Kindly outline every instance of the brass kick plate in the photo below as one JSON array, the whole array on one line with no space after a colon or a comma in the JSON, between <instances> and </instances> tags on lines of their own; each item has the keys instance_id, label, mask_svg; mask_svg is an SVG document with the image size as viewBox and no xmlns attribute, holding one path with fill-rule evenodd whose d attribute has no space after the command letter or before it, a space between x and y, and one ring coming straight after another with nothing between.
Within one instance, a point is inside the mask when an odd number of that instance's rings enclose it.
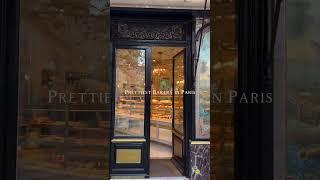
<instances>
[{"instance_id":1,"label":"brass kick plate","mask_svg":"<svg viewBox=\"0 0 320 180\"><path fill-rule=\"evenodd\" d=\"M116 152L116 163L119 164L126 164L124 163L133 164L140 164L141 162L141 149L117 149Z\"/></svg>"}]
</instances>

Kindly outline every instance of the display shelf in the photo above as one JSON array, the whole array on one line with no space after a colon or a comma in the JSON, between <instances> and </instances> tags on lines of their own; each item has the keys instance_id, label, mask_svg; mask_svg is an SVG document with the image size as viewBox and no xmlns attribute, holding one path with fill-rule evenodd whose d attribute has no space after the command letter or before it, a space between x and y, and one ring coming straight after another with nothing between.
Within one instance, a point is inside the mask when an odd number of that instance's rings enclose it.
<instances>
[{"instance_id":1,"label":"display shelf","mask_svg":"<svg viewBox=\"0 0 320 180\"><path fill-rule=\"evenodd\" d=\"M87 169L95 170L98 174L102 174L102 169L106 169L106 165L103 163L107 161L107 155L109 146L107 141L110 125L105 116L112 111L106 109L106 105L47 105L43 106L39 105L29 105L23 107L21 113L25 115L19 118L19 128L21 128L18 139L21 150L17 153L22 154L28 154L27 158L23 160L30 162L28 165L32 165L36 168L45 166L57 168L68 169L68 171L75 171L83 165ZM37 158L40 163L34 164L34 158Z\"/></svg>"},{"instance_id":2,"label":"display shelf","mask_svg":"<svg viewBox=\"0 0 320 180\"><path fill-rule=\"evenodd\" d=\"M78 108L81 106L74 106L72 108L67 108L63 109L61 107L57 108L48 108L48 106L35 106L31 107L29 106L24 108L23 112L32 112L32 118L22 119L19 127L24 129L21 134L19 134L20 141L24 141L24 139L31 139L25 137L31 137L32 141L37 141L38 143L53 142L59 142L62 138L62 143L72 143L77 144L95 145L106 143L107 131L109 123L105 120L97 120L102 118L96 117L95 124L94 126L90 125L90 120L85 121L79 120L70 120L70 115L68 115L70 112L75 113L79 112L96 113L108 112L107 110L97 109L90 109ZM57 120L50 119L48 115L45 117L38 117L37 112L65 112L62 115L63 120ZM23 143L28 145L28 142ZM78 107L75 109L71 109L75 107Z\"/></svg>"}]
</instances>

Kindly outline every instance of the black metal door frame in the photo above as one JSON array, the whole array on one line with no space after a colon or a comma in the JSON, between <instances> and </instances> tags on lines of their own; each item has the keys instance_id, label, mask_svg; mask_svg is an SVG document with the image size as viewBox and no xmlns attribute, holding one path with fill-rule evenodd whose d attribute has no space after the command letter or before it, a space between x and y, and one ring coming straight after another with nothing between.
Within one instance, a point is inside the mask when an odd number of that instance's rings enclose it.
<instances>
[{"instance_id":1,"label":"black metal door frame","mask_svg":"<svg viewBox=\"0 0 320 180\"><path fill-rule=\"evenodd\" d=\"M145 174L147 177L149 173L149 157L145 155L149 154L150 132L150 104L151 94L145 94L144 111L144 136L114 136L115 112L115 99L116 77L116 49L126 49L145 50L145 91L147 92L151 90L151 57L151 51L150 47L142 46L117 45L113 47L112 59L112 75L113 73L112 82L112 101L111 106L112 114L111 129L111 133L110 164L110 175L135 174ZM123 149L123 148L130 149L141 149L141 164L124 164L118 165L114 162L116 162L116 151L118 148ZM112 143L112 139L135 139L137 138L142 138L146 140L145 142L132 142Z\"/></svg>"},{"instance_id":2,"label":"black metal door frame","mask_svg":"<svg viewBox=\"0 0 320 180\"><path fill-rule=\"evenodd\" d=\"M183 38L179 40L167 38L167 39L156 38L152 39L144 39L143 37L139 39L131 38L119 38L114 36L115 30L113 26L112 30L113 43L114 47L123 46L129 46L133 47L137 46L150 47L158 46L167 47L182 47L186 49L185 66L186 90L191 90L193 85L192 80L192 71L193 73L192 65L193 65L191 56L192 44L192 29L193 17L191 11L163 11L154 9L148 10L143 9L141 10L129 8L117 8L111 11L111 18L113 23L123 22L140 23L141 26L144 26L144 24L148 24L156 22L161 24L178 24L183 26L184 30ZM185 97L185 104L189 106L185 106L185 112L191 113L187 117L185 114L185 138L184 149L188 149L189 145L189 140L192 135L192 130L191 130L193 118L192 103L192 96ZM189 174L189 153L186 153L186 159L184 163L184 173L187 177Z\"/></svg>"},{"instance_id":3,"label":"black metal door frame","mask_svg":"<svg viewBox=\"0 0 320 180\"><path fill-rule=\"evenodd\" d=\"M184 58L183 62L184 66L184 82L186 82L186 49L184 49L173 57L172 72L172 87L173 91L172 96L172 105L173 109L172 114L172 151L173 151L172 155L173 155L172 160L176 162L178 167L177 168L183 173L181 174L185 174L186 158L187 150L185 145L182 148L182 159L176 156L175 155L175 137L179 142L179 140L182 141L182 144L185 144L186 139L185 140L186 127L186 123L185 121L188 114L185 110L184 108L184 110L183 114L184 118L183 128L184 132L182 133L175 130L175 122L174 124L175 118L175 106L174 104L176 92L175 94L175 78L174 74L175 68L175 58L181 54L183 53L184 54ZM186 96L187 95L183 94L183 107L185 108L186 106ZM184 84L184 89L185 91L186 87Z\"/></svg>"},{"instance_id":4,"label":"black metal door frame","mask_svg":"<svg viewBox=\"0 0 320 180\"><path fill-rule=\"evenodd\" d=\"M155 41L151 43L128 41L119 41L114 43L113 52L113 90L112 95L113 99L111 105L112 103L112 120L111 127L114 127L115 103L114 99L115 89L115 49L146 49L147 54L146 58L146 62L150 62L146 67L146 72L151 74L152 62L150 52L151 54L151 48L156 46L159 47L178 47L185 48L185 59L184 63L185 69L184 75L186 84L185 85L187 91L192 84L192 80L190 75L192 71L191 70L191 47L184 43L180 43L162 42L158 43ZM191 134L191 125L192 117L189 110L193 108L191 101L192 95L184 97L184 129L185 133L184 138L184 145L183 147L185 155L185 159L183 162L183 174L188 177L189 158L188 153L189 141ZM146 145L143 152L147 153L147 157L144 158L144 163L143 165L147 170L144 172L140 170L133 174L137 174L149 176L149 165L150 157L149 159L150 149L150 104L151 106L150 96L145 100L150 101L146 105L145 109L148 115L149 116L145 116L145 125L144 129L145 131ZM114 152L115 148L112 144L110 155L110 168L111 175L128 175L128 173L133 166L128 165L127 168L123 168L123 170L115 171L111 167L115 167L114 160L115 155ZM146 88L149 88L151 91L151 76L145 79L150 81L146 81ZM112 142L112 138L120 138L114 136L114 132L112 130L111 140ZM122 138L132 138L131 136L129 137L119 137ZM129 142L127 146L123 146L130 148ZM137 138L142 138L140 137L134 137Z\"/></svg>"}]
</instances>

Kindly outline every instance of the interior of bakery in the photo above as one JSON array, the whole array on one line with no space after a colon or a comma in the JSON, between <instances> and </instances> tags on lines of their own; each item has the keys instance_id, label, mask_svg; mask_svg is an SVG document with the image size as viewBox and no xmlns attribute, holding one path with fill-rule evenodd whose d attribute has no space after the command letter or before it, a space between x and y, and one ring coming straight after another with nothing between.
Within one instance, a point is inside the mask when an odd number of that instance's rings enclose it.
<instances>
[{"instance_id":1,"label":"interior of bakery","mask_svg":"<svg viewBox=\"0 0 320 180\"><path fill-rule=\"evenodd\" d=\"M172 161L173 153L172 133L173 123L175 128L183 130L183 94L173 94L174 90L183 89L184 83L184 48L180 47L175 47L155 46L151 48L151 91L150 114L150 176L181 176L180 172L177 170ZM116 94L115 135L120 136L143 136L144 132L145 118L144 104L145 98L143 92L145 85L145 51L122 49L117 51L116 55L117 61L117 77Z\"/></svg>"},{"instance_id":2,"label":"interior of bakery","mask_svg":"<svg viewBox=\"0 0 320 180\"><path fill-rule=\"evenodd\" d=\"M150 176L181 176L180 172L176 168L171 162L173 146L172 141L173 108L173 80L174 76L173 74L173 70L184 72L183 69L183 63L179 70L179 66L172 67L176 56L182 52L183 52L184 48L176 47L153 47L152 50L152 78L151 76L152 82L151 86L152 92L151 101L150 140ZM176 77L175 81L181 81L183 77L178 78ZM184 106L181 103L180 106Z\"/></svg>"}]
</instances>

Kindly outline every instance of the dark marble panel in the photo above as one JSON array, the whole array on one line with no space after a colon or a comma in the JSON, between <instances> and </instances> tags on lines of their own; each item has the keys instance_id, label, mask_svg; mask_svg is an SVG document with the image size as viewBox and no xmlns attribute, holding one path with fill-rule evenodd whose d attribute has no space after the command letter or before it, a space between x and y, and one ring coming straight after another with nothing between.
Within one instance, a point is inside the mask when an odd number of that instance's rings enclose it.
<instances>
[{"instance_id":1,"label":"dark marble panel","mask_svg":"<svg viewBox=\"0 0 320 180\"><path fill-rule=\"evenodd\" d=\"M209 180L210 178L210 145L208 144L191 144L190 146L190 150L191 166L190 164L191 172L190 170L191 174L190 179L193 180Z\"/></svg>"}]
</instances>

